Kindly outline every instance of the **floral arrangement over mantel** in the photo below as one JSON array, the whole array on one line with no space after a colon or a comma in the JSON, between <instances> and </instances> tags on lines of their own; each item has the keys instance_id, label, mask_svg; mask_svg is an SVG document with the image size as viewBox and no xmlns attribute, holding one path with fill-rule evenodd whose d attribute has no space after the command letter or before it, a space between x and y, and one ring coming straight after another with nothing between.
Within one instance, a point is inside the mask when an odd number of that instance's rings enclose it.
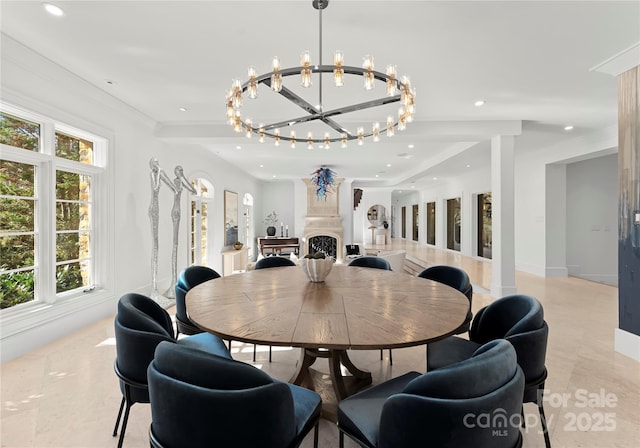
<instances>
[{"instance_id":1,"label":"floral arrangement over mantel","mask_svg":"<svg viewBox=\"0 0 640 448\"><path fill-rule=\"evenodd\" d=\"M326 200L328 192L330 191L335 182L335 172L329 168L325 167L321 167L312 174L311 181L316 189L316 194L318 199L324 199Z\"/></svg>"}]
</instances>

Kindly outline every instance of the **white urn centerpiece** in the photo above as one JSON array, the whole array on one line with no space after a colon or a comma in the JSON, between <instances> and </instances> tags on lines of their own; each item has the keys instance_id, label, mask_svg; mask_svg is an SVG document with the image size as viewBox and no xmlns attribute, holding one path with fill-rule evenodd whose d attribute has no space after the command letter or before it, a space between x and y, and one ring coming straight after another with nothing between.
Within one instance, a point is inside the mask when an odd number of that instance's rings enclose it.
<instances>
[{"instance_id":1,"label":"white urn centerpiece","mask_svg":"<svg viewBox=\"0 0 640 448\"><path fill-rule=\"evenodd\" d=\"M301 268L305 273L311 282L323 282L331 271L334 262L332 258L326 258L324 253L319 252L315 254L309 254L298 261Z\"/></svg>"}]
</instances>

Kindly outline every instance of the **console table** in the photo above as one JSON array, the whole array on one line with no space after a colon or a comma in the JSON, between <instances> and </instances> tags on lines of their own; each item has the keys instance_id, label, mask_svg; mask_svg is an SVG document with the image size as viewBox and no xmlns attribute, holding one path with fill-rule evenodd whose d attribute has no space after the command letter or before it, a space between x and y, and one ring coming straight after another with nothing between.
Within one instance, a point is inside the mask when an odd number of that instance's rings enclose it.
<instances>
[{"instance_id":1,"label":"console table","mask_svg":"<svg viewBox=\"0 0 640 448\"><path fill-rule=\"evenodd\" d=\"M223 275L226 276L230 275L234 273L234 271L242 271L246 270L248 262L248 249L250 249L246 246L238 250L233 249L224 251L221 253L223 258Z\"/></svg>"},{"instance_id":2,"label":"console table","mask_svg":"<svg viewBox=\"0 0 640 448\"><path fill-rule=\"evenodd\" d=\"M271 253L281 254L284 249L288 253L294 252L295 256L299 254L299 238L295 237L277 237L259 237L258 240L261 255L265 255L265 249L271 251Z\"/></svg>"}]
</instances>

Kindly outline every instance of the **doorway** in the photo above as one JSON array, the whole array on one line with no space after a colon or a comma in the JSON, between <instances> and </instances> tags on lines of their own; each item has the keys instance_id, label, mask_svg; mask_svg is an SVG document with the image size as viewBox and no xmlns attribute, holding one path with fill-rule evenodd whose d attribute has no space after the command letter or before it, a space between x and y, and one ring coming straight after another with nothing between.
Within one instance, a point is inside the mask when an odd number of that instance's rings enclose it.
<instances>
[{"instance_id":1,"label":"doorway","mask_svg":"<svg viewBox=\"0 0 640 448\"><path fill-rule=\"evenodd\" d=\"M491 259L492 257L492 220L491 216L492 210L492 197L491 192L477 195L477 255L484 258Z\"/></svg>"},{"instance_id":2,"label":"doorway","mask_svg":"<svg viewBox=\"0 0 640 448\"><path fill-rule=\"evenodd\" d=\"M406 210L406 206L402 206L401 211L401 236L404 240L406 237Z\"/></svg>"},{"instance_id":3,"label":"doorway","mask_svg":"<svg viewBox=\"0 0 640 448\"><path fill-rule=\"evenodd\" d=\"M453 250L460 251L461 219L460 198L448 199L446 203L447 207L447 248Z\"/></svg>"},{"instance_id":4,"label":"doorway","mask_svg":"<svg viewBox=\"0 0 640 448\"><path fill-rule=\"evenodd\" d=\"M435 202L427 202L426 205L426 242L431 245L435 245L436 216L435 215Z\"/></svg>"}]
</instances>

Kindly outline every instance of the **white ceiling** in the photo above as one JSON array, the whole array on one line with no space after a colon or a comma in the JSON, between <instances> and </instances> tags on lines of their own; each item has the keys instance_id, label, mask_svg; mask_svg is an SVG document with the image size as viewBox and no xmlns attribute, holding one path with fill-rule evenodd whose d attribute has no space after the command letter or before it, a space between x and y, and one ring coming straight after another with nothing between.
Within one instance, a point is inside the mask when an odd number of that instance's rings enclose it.
<instances>
[{"instance_id":1,"label":"white ceiling","mask_svg":"<svg viewBox=\"0 0 640 448\"><path fill-rule=\"evenodd\" d=\"M259 74L270 70L272 57L279 56L283 67L298 66L300 52L310 49L313 63L318 63L318 13L308 0L272 1L54 1L66 14L56 18L45 12L40 1L0 1L0 30L135 108L158 123L158 135L178 143L199 144L258 178L266 180L306 177L320 166L329 166L341 177L353 178L358 185L407 187L411 182L424 187L435 177L442 179L466 169L478 169L488 166L491 134L515 132L517 151L599 130L617 123L616 78L590 69L640 41L640 2L636 1L468 1L364 1L332 0L323 14L323 63L330 63L335 49L344 51L346 65L360 65L365 54L374 55L377 70L384 71L387 64L396 64L400 75L408 74L417 92L415 121L402 133L360 146L351 141L347 150L334 143L330 149L309 149L300 141L294 150L284 143L279 147L235 134L225 122L225 93L234 78L246 79L247 66L254 65ZM265 100L271 92L262 90L256 104L268 104L250 113L284 116ZM361 96L361 80L346 79ZM351 101L348 84L340 91L344 101ZM325 101L330 102L330 78L324 86ZM384 122L387 112L365 119ZM477 98L486 100L484 107L473 106ZM562 128L570 123L575 129L569 133Z\"/></svg>"}]
</instances>

